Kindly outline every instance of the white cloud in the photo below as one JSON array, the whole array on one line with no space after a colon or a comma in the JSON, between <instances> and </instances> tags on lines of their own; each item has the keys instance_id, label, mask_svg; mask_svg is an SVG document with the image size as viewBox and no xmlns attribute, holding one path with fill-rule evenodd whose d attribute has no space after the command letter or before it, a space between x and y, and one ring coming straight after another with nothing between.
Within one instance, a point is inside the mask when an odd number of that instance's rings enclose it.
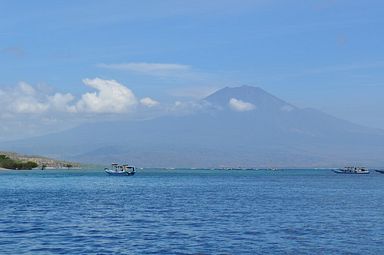
<instances>
[{"instance_id":1,"label":"white cloud","mask_svg":"<svg viewBox=\"0 0 384 255\"><path fill-rule=\"evenodd\" d=\"M40 113L45 112L48 108L49 107L48 105L43 103L39 103L38 101L33 98L29 98L25 97L26 98L20 98L12 103L10 106L10 107L13 112L20 113Z\"/></svg>"},{"instance_id":2,"label":"white cloud","mask_svg":"<svg viewBox=\"0 0 384 255\"><path fill-rule=\"evenodd\" d=\"M181 115L199 111L206 109L206 105L207 106L204 102L188 101L175 101L173 105L170 105L167 109L168 113L177 114L181 114Z\"/></svg>"},{"instance_id":3,"label":"white cloud","mask_svg":"<svg viewBox=\"0 0 384 255\"><path fill-rule=\"evenodd\" d=\"M93 79L83 79L84 84L97 90L97 92L89 92L82 95L81 99L77 102L76 106L76 110L80 112L105 113L121 113L129 111L133 107L137 104L137 100L135 96L131 90L123 85L114 80L105 80L98 78Z\"/></svg>"},{"instance_id":4,"label":"white cloud","mask_svg":"<svg viewBox=\"0 0 384 255\"><path fill-rule=\"evenodd\" d=\"M141 104L148 107L153 107L159 104L159 102L149 97L144 97L146 98L142 98L140 101Z\"/></svg>"},{"instance_id":5,"label":"white cloud","mask_svg":"<svg viewBox=\"0 0 384 255\"><path fill-rule=\"evenodd\" d=\"M55 93L53 96L49 96L48 99L49 104L51 107L52 108L59 111L69 112L73 112L73 107L69 106L69 103L73 101L74 100L74 96L73 95L69 93L63 94L59 93Z\"/></svg>"},{"instance_id":6,"label":"white cloud","mask_svg":"<svg viewBox=\"0 0 384 255\"><path fill-rule=\"evenodd\" d=\"M27 95L35 95L36 91L35 90L32 86L27 83L22 81L18 84L18 88L21 93Z\"/></svg>"},{"instance_id":7,"label":"white cloud","mask_svg":"<svg viewBox=\"0 0 384 255\"><path fill-rule=\"evenodd\" d=\"M93 89L77 98L70 93L63 93L55 92L50 88L41 85L33 86L25 82L21 82L16 86L4 88L0 88L0 140L4 140L37 135L69 128L93 119L113 119L122 114L126 117L133 118L138 118L152 116L151 114L158 114L165 109L158 107L152 107L160 103L150 97L145 97L140 100L140 104L145 106L145 108L135 107L139 104L134 94L130 89L116 81L112 80L105 80L98 78L93 79L84 79L83 83Z\"/></svg>"},{"instance_id":8,"label":"white cloud","mask_svg":"<svg viewBox=\"0 0 384 255\"><path fill-rule=\"evenodd\" d=\"M52 110L68 112L69 108L68 104L75 98L71 94L67 93L67 94L56 93L52 96L48 95L25 82L20 82L17 87L13 89L9 89L5 91L0 91L0 95L1 99L0 106L3 105L2 109L6 109L10 113L24 113L37 114L46 112Z\"/></svg>"},{"instance_id":9,"label":"white cloud","mask_svg":"<svg viewBox=\"0 0 384 255\"><path fill-rule=\"evenodd\" d=\"M231 109L241 112L254 110L256 108L254 104L233 98L232 97L229 101L229 105Z\"/></svg>"},{"instance_id":10,"label":"white cloud","mask_svg":"<svg viewBox=\"0 0 384 255\"><path fill-rule=\"evenodd\" d=\"M43 99L38 97L37 92L32 86L24 82L20 82L16 88L12 90L2 91L0 94L1 98L1 102L2 108L7 110L10 113L40 113L44 112L48 110L49 106Z\"/></svg>"},{"instance_id":11,"label":"white cloud","mask_svg":"<svg viewBox=\"0 0 384 255\"><path fill-rule=\"evenodd\" d=\"M53 114L59 112L66 113L125 113L132 109L137 103L137 99L130 89L114 80L105 80L97 78L93 79L83 79L84 84L96 90L95 92L88 92L82 95L80 99L76 101L74 96L69 93L56 93L52 94L37 87L32 86L25 82L20 82L16 87L0 90L0 109L2 109L2 116L9 116L5 114L15 115L16 114L36 114L49 113ZM154 106L156 104L155 100L151 101L146 99L143 104Z\"/></svg>"},{"instance_id":12,"label":"white cloud","mask_svg":"<svg viewBox=\"0 0 384 255\"><path fill-rule=\"evenodd\" d=\"M18 114L16 113L29 114L40 114L45 112L52 111L69 112L70 108L69 103L74 100L74 96L69 93L64 94L56 93L51 96L40 90L35 88L31 85L25 82L20 82L17 87L13 89L9 89L5 91L1 91L0 95L1 99L0 106L3 104L5 105L1 108L8 110L8 113Z\"/></svg>"},{"instance_id":13,"label":"white cloud","mask_svg":"<svg viewBox=\"0 0 384 255\"><path fill-rule=\"evenodd\" d=\"M130 62L132 63L110 64L99 64L98 67L109 69L120 70L132 72L140 73L148 75L155 75L166 76L172 74L176 74L180 72L185 72L190 70L190 66L181 64L165 63L157 63L135 62Z\"/></svg>"}]
</instances>

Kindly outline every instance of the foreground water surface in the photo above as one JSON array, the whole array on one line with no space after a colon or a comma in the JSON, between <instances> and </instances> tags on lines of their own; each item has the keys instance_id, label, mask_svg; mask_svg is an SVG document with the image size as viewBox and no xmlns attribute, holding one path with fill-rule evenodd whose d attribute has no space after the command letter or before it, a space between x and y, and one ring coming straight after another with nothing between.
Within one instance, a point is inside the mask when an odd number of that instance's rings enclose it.
<instances>
[{"instance_id":1,"label":"foreground water surface","mask_svg":"<svg viewBox=\"0 0 384 255\"><path fill-rule=\"evenodd\" d=\"M119 177L107 176L101 170L94 170L0 171L0 254L384 254L383 236L384 232L384 175L373 173L369 175L337 175L328 170L283 170L273 171L251 170L161 170L151 169L139 170L134 177Z\"/></svg>"}]
</instances>

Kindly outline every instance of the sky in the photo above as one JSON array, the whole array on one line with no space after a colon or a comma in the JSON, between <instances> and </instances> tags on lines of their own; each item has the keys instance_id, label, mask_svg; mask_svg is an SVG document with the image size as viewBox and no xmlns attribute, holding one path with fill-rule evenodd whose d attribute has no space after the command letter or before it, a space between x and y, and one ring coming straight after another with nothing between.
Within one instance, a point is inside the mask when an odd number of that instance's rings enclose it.
<instances>
[{"instance_id":1,"label":"sky","mask_svg":"<svg viewBox=\"0 0 384 255\"><path fill-rule=\"evenodd\" d=\"M384 3L380 1L318 0L305 1L287 0L197 0L193 1L167 0L160 1L154 0L132 1L126 0L92 1L88 0L70 1L16 1L0 0L0 139L37 135L77 125L85 121L95 121L107 119L112 115L127 118L144 118L174 110L183 103L200 99L223 87L244 85L257 86L299 107L313 107L340 118L371 127L384 128L384 15Z\"/></svg>"}]
</instances>

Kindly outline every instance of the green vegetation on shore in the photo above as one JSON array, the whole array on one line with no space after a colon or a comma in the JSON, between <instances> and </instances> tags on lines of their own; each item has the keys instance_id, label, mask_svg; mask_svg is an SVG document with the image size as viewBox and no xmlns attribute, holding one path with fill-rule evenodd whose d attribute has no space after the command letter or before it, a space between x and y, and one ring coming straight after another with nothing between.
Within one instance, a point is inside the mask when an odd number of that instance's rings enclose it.
<instances>
[{"instance_id":1,"label":"green vegetation on shore","mask_svg":"<svg viewBox=\"0 0 384 255\"><path fill-rule=\"evenodd\" d=\"M25 170L29 170L38 166L37 162L27 161L16 160L12 159L5 155L0 155L0 166L1 168L12 169Z\"/></svg>"},{"instance_id":2,"label":"green vegetation on shore","mask_svg":"<svg viewBox=\"0 0 384 255\"><path fill-rule=\"evenodd\" d=\"M33 155L24 155L13 152L1 151L0 149L0 168L13 169L30 169L38 167L38 168L43 170L46 169L79 169L83 167L79 163L60 160L50 158L41 156Z\"/></svg>"}]
</instances>

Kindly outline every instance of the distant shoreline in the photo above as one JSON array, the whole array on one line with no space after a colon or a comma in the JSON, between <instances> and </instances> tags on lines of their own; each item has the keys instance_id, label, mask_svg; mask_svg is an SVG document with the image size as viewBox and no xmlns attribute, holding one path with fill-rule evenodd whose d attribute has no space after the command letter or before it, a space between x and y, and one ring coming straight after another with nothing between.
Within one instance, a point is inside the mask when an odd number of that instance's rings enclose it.
<instances>
[{"instance_id":1,"label":"distant shoreline","mask_svg":"<svg viewBox=\"0 0 384 255\"><path fill-rule=\"evenodd\" d=\"M48 167L43 170L84 170L84 168L78 167L69 168L63 167L59 168L53 167ZM5 170L19 171L24 170L30 171L33 170L42 170L41 168L25 169L13 169L1 168L0 166L0 171Z\"/></svg>"}]
</instances>

